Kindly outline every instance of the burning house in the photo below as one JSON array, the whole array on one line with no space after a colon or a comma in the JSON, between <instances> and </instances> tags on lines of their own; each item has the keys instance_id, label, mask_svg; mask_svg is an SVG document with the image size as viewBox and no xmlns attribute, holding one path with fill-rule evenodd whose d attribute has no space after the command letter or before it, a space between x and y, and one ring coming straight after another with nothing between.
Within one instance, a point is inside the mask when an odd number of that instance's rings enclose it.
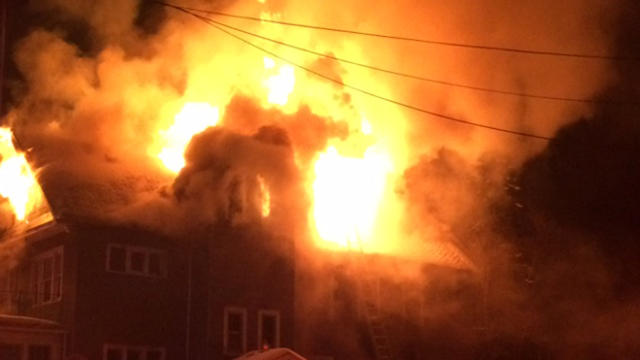
<instances>
[{"instance_id":1,"label":"burning house","mask_svg":"<svg viewBox=\"0 0 640 360\"><path fill-rule=\"evenodd\" d=\"M0 112L0 360L45 360L75 358L94 360L229 360L250 351L287 346L311 360L511 358L547 358L556 312L545 313L547 301L532 275L536 258L517 242L541 237L551 226L535 226L536 217L513 194L522 190L511 178L531 157L543 151L558 129L592 111L592 98L609 79L609 66L598 59L580 65L590 76L570 76L581 56L557 63L566 53L470 45L481 34L500 43L535 37L541 48L584 42L606 48L606 37L588 25L610 19L614 5L590 6L587 12L578 0L564 6L552 0L509 6L497 2L469 5L406 1L370 4L357 1L300 2L280 0L237 1L187 0L170 3L142 0L46 0L3 2ZM574 98L538 95L546 83L559 92L584 94ZM545 20L551 7L563 21L550 26ZM426 74L455 75L469 84ZM522 22L537 35L522 34ZM579 334L562 340L580 344ZM504 224L521 221L514 231Z\"/></svg>"}]
</instances>

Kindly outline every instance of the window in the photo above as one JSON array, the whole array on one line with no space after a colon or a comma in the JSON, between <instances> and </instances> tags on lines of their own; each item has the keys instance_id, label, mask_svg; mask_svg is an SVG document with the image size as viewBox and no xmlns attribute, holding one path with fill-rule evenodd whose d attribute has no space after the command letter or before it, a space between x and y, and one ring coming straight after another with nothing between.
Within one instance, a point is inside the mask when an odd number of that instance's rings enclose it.
<instances>
[{"instance_id":1,"label":"window","mask_svg":"<svg viewBox=\"0 0 640 360\"><path fill-rule=\"evenodd\" d=\"M22 348L20 345L8 344L0 344L0 359L5 360L21 360L22 358Z\"/></svg>"},{"instance_id":2,"label":"window","mask_svg":"<svg viewBox=\"0 0 640 360\"><path fill-rule=\"evenodd\" d=\"M132 274L151 277L166 277L166 251L143 247L113 244L109 244L107 251L107 259L106 266L108 271L112 272Z\"/></svg>"},{"instance_id":3,"label":"window","mask_svg":"<svg viewBox=\"0 0 640 360\"><path fill-rule=\"evenodd\" d=\"M9 309L13 309L14 306L20 295L18 287L18 277L16 268L7 270L4 277L0 278L0 308Z\"/></svg>"},{"instance_id":4,"label":"window","mask_svg":"<svg viewBox=\"0 0 640 360\"><path fill-rule=\"evenodd\" d=\"M62 297L62 281L63 251L61 246L52 250L46 252L36 257L33 261L31 271L33 298L34 305L38 305L52 303L60 301Z\"/></svg>"},{"instance_id":5,"label":"window","mask_svg":"<svg viewBox=\"0 0 640 360\"><path fill-rule=\"evenodd\" d=\"M28 348L28 360L50 360L51 358L51 347L47 345L30 345Z\"/></svg>"},{"instance_id":6,"label":"window","mask_svg":"<svg viewBox=\"0 0 640 360\"><path fill-rule=\"evenodd\" d=\"M161 350L155 349L153 350L147 350L146 355L146 359L144 360L160 360L164 359L164 352Z\"/></svg>"},{"instance_id":7,"label":"window","mask_svg":"<svg viewBox=\"0 0 640 360\"><path fill-rule=\"evenodd\" d=\"M108 344L104 346L103 356L103 360L165 360L165 352L164 348L157 348L141 346L136 346L116 345Z\"/></svg>"},{"instance_id":8,"label":"window","mask_svg":"<svg viewBox=\"0 0 640 360\"><path fill-rule=\"evenodd\" d=\"M228 307L224 311L224 329L223 333L224 353L228 355L239 355L246 352L246 309L242 308Z\"/></svg>"},{"instance_id":9,"label":"window","mask_svg":"<svg viewBox=\"0 0 640 360\"><path fill-rule=\"evenodd\" d=\"M261 349L275 348L280 346L280 315L278 311L272 310L260 310L258 314L258 344Z\"/></svg>"}]
</instances>

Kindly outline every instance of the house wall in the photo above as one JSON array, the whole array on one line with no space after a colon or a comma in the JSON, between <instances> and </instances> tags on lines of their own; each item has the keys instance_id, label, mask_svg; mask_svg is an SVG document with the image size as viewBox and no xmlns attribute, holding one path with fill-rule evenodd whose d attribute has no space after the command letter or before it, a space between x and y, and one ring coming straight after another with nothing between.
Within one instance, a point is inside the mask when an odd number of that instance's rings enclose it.
<instances>
[{"instance_id":1,"label":"house wall","mask_svg":"<svg viewBox=\"0 0 640 360\"><path fill-rule=\"evenodd\" d=\"M184 247L174 241L142 231L104 227L77 227L74 232L78 254L77 261L78 276L77 281L76 315L71 336L71 347L75 353L83 354L90 359L101 359L104 345L109 344L133 346L160 347L166 349L166 359L184 359L185 352L186 300L186 265ZM129 274L106 272L107 250L109 243L134 245L167 251L167 277L158 278Z\"/></svg>"},{"instance_id":2,"label":"house wall","mask_svg":"<svg viewBox=\"0 0 640 360\"><path fill-rule=\"evenodd\" d=\"M190 360L211 360L232 358L223 354L224 308L231 306L245 309L247 313L247 351L258 349L258 313L262 310L277 311L279 315L280 333L280 346L294 347L294 267L291 241L270 237L260 227L242 228L217 227L194 239L170 239L142 230L86 224L68 224L55 232L38 232L27 239L27 249L20 265L20 288L28 295L19 307L20 314L56 321L67 331L66 343L67 355L81 355L89 359L102 359L105 344L165 348L165 359L178 360L186 358L188 341ZM167 251L167 277L149 277L107 271L108 244L136 246ZM31 299L31 263L45 252L59 247L63 247L63 293L61 301L43 305L34 305ZM187 309L187 299L191 297L190 309Z\"/></svg>"},{"instance_id":3,"label":"house wall","mask_svg":"<svg viewBox=\"0 0 640 360\"><path fill-rule=\"evenodd\" d=\"M223 352L224 322L224 307L233 307L246 309L247 315L246 327L247 351L258 349L258 311L263 310L274 310L280 313L280 346L293 347L294 337L294 267L291 242L286 239L279 239L268 235L258 227L252 228L217 229L213 231L209 243L210 260L209 265L209 307L207 335L209 360L233 358Z\"/></svg>"}]
</instances>

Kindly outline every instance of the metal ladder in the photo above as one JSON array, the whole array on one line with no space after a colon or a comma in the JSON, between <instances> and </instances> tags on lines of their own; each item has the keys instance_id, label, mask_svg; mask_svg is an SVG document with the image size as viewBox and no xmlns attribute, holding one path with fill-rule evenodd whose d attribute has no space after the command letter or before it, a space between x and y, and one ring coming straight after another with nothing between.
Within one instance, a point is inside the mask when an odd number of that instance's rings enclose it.
<instances>
[{"instance_id":1,"label":"metal ladder","mask_svg":"<svg viewBox=\"0 0 640 360\"><path fill-rule=\"evenodd\" d=\"M390 340L388 334L388 328L385 323L380 307L377 302L376 284L374 280L363 280L362 282L364 313L365 317L366 317L374 349L375 357L376 360L393 360L394 358L392 354Z\"/></svg>"}]
</instances>

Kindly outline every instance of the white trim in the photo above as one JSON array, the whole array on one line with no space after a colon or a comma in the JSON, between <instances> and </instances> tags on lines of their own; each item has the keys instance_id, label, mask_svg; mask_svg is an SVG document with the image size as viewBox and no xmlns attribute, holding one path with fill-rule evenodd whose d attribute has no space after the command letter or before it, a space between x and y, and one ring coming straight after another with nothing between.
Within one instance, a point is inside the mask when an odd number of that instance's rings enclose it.
<instances>
[{"instance_id":1,"label":"white trim","mask_svg":"<svg viewBox=\"0 0 640 360\"><path fill-rule=\"evenodd\" d=\"M168 258L165 250L141 246L135 246L113 243L109 243L107 246L105 268L107 272L121 274L127 274L155 278L167 278L167 262ZM111 255L114 248L122 249L124 252L124 270L117 270L111 269ZM132 253L140 253L144 256L143 263L143 267L142 271L136 270L132 268ZM151 273L150 266L150 259L151 255L157 255L158 257L159 265L158 263L160 274L155 274Z\"/></svg>"},{"instance_id":2,"label":"white trim","mask_svg":"<svg viewBox=\"0 0 640 360\"><path fill-rule=\"evenodd\" d=\"M62 245L61 245L44 252L32 258L30 272L30 286L33 293L33 300L32 305L37 306L50 304L60 302L63 296L64 270L64 250ZM51 298L49 300L45 301L41 299L43 292L40 291L45 279L44 278L44 263L47 259L51 259L52 272L50 277L51 282L49 290ZM55 281L57 277L55 263L55 259L58 254L60 255L59 282L59 292L58 296L54 296L55 292Z\"/></svg>"},{"instance_id":3,"label":"white trim","mask_svg":"<svg viewBox=\"0 0 640 360\"><path fill-rule=\"evenodd\" d=\"M223 351L225 355L241 355L247 352L247 312L246 308L230 306L224 308L223 335ZM242 316L242 348L240 352L229 351L228 347L229 333L228 329L229 321L229 314L238 314Z\"/></svg>"},{"instance_id":4,"label":"white trim","mask_svg":"<svg viewBox=\"0 0 640 360\"><path fill-rule=\"evenodd\" d=\"M280 332L281 328L280 321L280 312L277 310L264 310L262 309L258 311L258 330L257 344L258 350L262 350L263 343L261 344L262 339L263 321L263 317L267 316L271 316L275 317L276 323L275 344L270 344L270 348L276 348L280 347Z\"/></svg>"},{"instance_id":5,"label":"white trim","mask_svg":"<svg viewBox=\"0 0 640 360\"><path fill-rule=\"evenodd\" d=\"M138 350L141 352L141 356L140 360L147 360L148 352L157 351L161 353L160 360L166 360L166 351L164 347L138 346L123 345L119 344L105 343L103 346L103 360L107 360L107 352L112 349L121 351L121 360L127 360L127 350Z\"/></svg>"}]
</instances>

